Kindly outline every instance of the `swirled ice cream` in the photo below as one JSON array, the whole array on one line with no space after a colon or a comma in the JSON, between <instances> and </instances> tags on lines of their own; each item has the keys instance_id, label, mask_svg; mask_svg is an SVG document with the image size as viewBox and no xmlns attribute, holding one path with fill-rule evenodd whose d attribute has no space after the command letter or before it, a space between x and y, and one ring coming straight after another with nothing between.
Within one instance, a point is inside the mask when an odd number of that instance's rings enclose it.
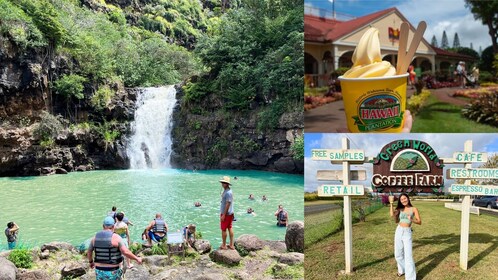
<instances>
[{"instance_id":1,"label":"swirled ice cream","mask_svg":"<svg viewBox=\"0 0 498 280\"><path fill-rule=\"evenodd\" d=\"M392 76L396 74L396 69L388 62L382 60L380 49L379 32L377 28L370 27L361 38L352 56L353 67L342 76L345 78L367 78L388 76Z\"/></svg>"}]
</instances>

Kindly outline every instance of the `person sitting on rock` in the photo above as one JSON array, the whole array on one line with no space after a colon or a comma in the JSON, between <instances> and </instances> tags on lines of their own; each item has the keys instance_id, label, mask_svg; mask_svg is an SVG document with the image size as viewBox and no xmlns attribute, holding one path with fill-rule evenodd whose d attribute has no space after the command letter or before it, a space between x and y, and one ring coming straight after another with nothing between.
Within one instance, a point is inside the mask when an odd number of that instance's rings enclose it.
<instances>
[{"instance_id":1,"label":"person sitting on rock","mask_svg":"<svg viewBox=\"0 0 498 280\"><path fill-rule=\"evenodd\" d=\"M187 244L189 247L193 247L195 241L196 225L194 224L189 224L189 225L183 228L183 233L184 239Z\"/></svg>"},{"instance_id":2,"label":"person sitting on rock","mask_svg":"<svg viewBox=\"0 0 498 280\"><path fill-rule=\"evenodd\" d=\"M142 235L143 238L144 234L147 238L148 243L147 241L148 246L152 246L152 241L159 242L166 237L166 234L168 230L168 227L161 214L157 212L155 219L147 226Z\"/></svg>"}]
</instances>

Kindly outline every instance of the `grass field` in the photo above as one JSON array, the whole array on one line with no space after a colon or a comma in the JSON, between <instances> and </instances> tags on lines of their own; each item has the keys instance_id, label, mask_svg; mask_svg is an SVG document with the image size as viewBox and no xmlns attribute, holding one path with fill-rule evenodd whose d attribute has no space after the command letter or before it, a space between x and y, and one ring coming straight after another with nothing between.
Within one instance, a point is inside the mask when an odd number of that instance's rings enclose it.
<instances>
[{"instance_id":1,"label":"grass field","mask_svg":"<svg viewBox=\"0 0 498 280\"><path fill-rule=\"evenodd\" d=\"M417 271L417 279L454 279L458 280L471 279L497 279L498 271L498 217L483 215L479 216L471 215L470 220L469 252L468 257L468 270L464 271L459 268L460 228L461 212L446 209L443 202L430 202L414 201L414 206L418 208L422 219L422 226L414 225L413 240L413 253ZM393 241L396 224L389 218L389 208L385 207L367 216L366 222L361 222L353 225L353 266L355 270L352 275L341 275L340 271L345 268L344 251L344 234L342 230L305 249L305 279L404 279L396 277L397 270L394 255ZM305 237L308 231L308 227L306 223Z\"/></svg>"},{"instance_id":2,"label":"grass field","mask_svg":"<svg viewBox=\"0 0 498 280\"><path fill-rule=\"evenodd\" d=\"M341 204L342 202L342 200L316 200L314 201L306 201L304 202L304 206L322 205L331 204Z\"/></svg>"},{"instance_id":3,"label":"grass field","mask_svg":"<svg viewBox=\"0 0 498 280\"><path fill-rule=\"evenodd\" d=\"M498 128L487 125L477 123L465 118L461 114L461 107L446 103L441 102L435 97L432 94L427 101L426 105L421 110L414 118L413 126L411 131L412 133L427 132L445 132L449 133L460 132L464 132L468 133L473 132L498 132Z\"/></svg>"}]
</instances>

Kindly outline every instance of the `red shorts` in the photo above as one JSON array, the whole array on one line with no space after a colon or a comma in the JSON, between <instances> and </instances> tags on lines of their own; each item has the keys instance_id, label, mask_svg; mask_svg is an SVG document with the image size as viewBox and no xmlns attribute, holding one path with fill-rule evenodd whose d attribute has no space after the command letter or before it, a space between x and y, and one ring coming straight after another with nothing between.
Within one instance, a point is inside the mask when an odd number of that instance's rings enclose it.
<instances>
[{"instance_id":1,"label":"red shorts","mask_svg":"<svg viewBox=\"0 0 498 280\"><path fill-rule=\"evenodd\" d=\"M220 219L220 222L221 230L224 231L227 229L231 229L232 227L232 223L234 216L234 214L230 214L232 215L225 215L225 218L223 222L222 223ZM220 217L221 219L221 215L220 213Z\"/></svg>"}]
</instances>

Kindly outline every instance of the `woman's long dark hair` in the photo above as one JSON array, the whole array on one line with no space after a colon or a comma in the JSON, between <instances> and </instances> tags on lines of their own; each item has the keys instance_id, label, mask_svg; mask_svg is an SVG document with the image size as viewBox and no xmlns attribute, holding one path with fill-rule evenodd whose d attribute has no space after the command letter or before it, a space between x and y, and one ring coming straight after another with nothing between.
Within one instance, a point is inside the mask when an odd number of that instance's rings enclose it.
<instances>
[{"instance_id":1,"label":"woman's long dark hair","mask_svg":"<svg viewBox=\"0 0 498 280\"><path fill-rule=\"evenodd\" d=\"M399 197L395 212L395 219L396 223L399 223L399 218L401 211L403 211L405 207L401 202L401 198L402 196L406 196L408 200L408 204L411 208L412 206L409 196L405 193L402 193Z\"/></svg>"}]
</instances>

